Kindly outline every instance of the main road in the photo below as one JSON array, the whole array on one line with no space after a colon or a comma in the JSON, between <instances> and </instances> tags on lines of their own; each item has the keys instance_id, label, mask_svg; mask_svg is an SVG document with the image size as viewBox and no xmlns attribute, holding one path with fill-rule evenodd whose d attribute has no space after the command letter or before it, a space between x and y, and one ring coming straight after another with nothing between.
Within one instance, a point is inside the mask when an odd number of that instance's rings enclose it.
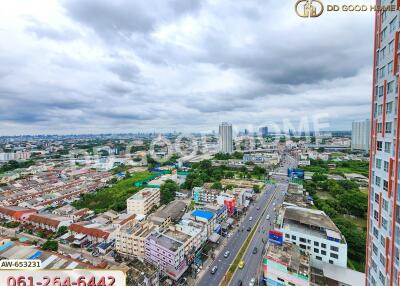
<instances>
[{"instance_id":1,"label":"main road","mask_svg":"<svg viewBox=\"0 0 400 286\"><path fill-rule=\"evenodd\" d=\"M257 230L243 258L245 265L243 269L237 269L229 285L238 285L240 280L244 285L248 285L253 277L256 285L261 285L262 273L262 262L265 248L268 238L268 232L272 227L272 222L274 222L276 215L275 209L281 204L283 203L284 197L288 187L288 179L285 177L276 177L276 189L277 189L275 201L271 203L271 205L267 206L267 210L264 214ZM293 168L297 166L297 163L295 159L289 156L284 156L284 157L280 166L278 172L283 173L287 171L287 168ZM256 247L258 252L253 251ZM268 215L270 219L266 219Z\"/></svg>"},{"instance_id":2,"label":"main road","mask_svg":"<svg viewBox=\"0 0 400 286\"><path fill-rule=\"evenodd\" d=\"M274 208L283 201L284 193L287 188L287 178L276 178L277 184L267 185L266 190L256 202L250 206L249 210L242 221L242 223L236 232L234 232L223 249L217 256L207 271L196 284L199 286L211 286L218 285L222 282L229 267L249 234L247 230L249 227L253 228L258 219L262 216L259 226L244 256L245 268L241 270L237 270L230 284L234 285L239 279L246 283L257 274L261 264L262 254L264 248L263 239L266 243L269 227L270 229L269 221L273 221L275 214ZM295 162L293 158L285 156L280 167L280 172L284 172L289 167L295 166ZM211 274L211 269L215 266L219 268L215 274ZM254 247L257 247L258 250L256 254L252 254ZM229 251L230 255L226 258L224 256L225 251ZM267 215L270 215L270 220L266 220ZM253 219L250 221L250 216Z\"/></svg>"}]
</instances>

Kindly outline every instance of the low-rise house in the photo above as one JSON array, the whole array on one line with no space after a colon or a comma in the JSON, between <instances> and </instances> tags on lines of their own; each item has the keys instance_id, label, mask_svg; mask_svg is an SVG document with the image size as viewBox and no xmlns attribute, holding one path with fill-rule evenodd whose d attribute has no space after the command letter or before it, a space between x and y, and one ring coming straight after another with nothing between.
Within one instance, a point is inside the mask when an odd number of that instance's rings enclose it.
<instances>
[{"instance_id":1,"label":"low-rise house","mask_svg":"<svg viewBox=\"0 0 400 286\"><path fill-rule=\"evenodd\" d=\"M31 215L35 213L37 213L37 211L33 209L25 208L17 206L0 206L0 218L9 221L18 221L22 222L26 221L29 217Z\"/></svg>"},{"instance_id":2,"label":"low-rise house","mask_svg":"<svg viewBox=\"0 0 400 286\"><path fill-rule=\"evenodd\" d=\"M45 213L39 213L37 214L31 214L26 221L26 223L27 223L35 227L35 228L39 228L45 230L50 230L48 231L56 232L60 227L64 226L69 227L73 222L72 218L61 216Z\"/></svg>"}]
</instances>

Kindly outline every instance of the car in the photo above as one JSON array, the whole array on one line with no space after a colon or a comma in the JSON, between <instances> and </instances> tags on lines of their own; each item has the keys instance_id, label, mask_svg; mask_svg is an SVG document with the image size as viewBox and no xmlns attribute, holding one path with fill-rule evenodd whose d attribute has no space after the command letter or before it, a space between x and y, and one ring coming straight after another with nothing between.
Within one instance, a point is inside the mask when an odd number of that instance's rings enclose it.
<instances>
[{"instance_id":1,"label":"car","mask_svg":"<svg viewBox=\"0 0 400 286\"><path fill-rule=\"evenodd\" d=\"M243 269L245 265L245 262L242 260L241 260L238 265L239 269Z\"/></svg>"},{"instance_id":2,"label":"car","mask_svg":"<svg viewBox=\"0 0 400 286\"><path fill-rule=\"evenodd\" d=\"M249 218L249 221L252 221L253 217L251 215Z\"/></svg>"},{"instance_id":3,"label":"car","mask_svg":"<svg viewBox=\"0 0 400 286\"><path fill-rule=\"evenodd\" d=\"M250 286L254 286L256 281L254 277L250 280L249 285Z\"/></svg>"},{"instance_id":4,"label":"car","mask_svg":"<svg viewBox=\"0 0 400 286\"><path fill-rule=\"evenodd\" d=\"M249 233L251 231L251 227L248 227L247 230Z\"/></svg>"},{"instance_id":5,"label":"car","mask_svg":"<svg viewBox=\"0 0 400 286\"><path fill-rule=\"evenodd\" d=\"M257 207L257 210L261 209L259 208L261 207Z\"/></svg>"},{"instance_id":6,"label":"car","mask_svg":"<svg viewBox=\"0 0 400 286\"><path fill-rule=\"evenodd\" d=\"M211 269L211 274L215 274L217 272L218 268L219 267L215 266Z\"/></svg>"},{"instance_id":7,"label":"car","mask_svg":"<svg viewBox=\"0 0 400 286\"><path fill-rule=\"evenodd\" d=\"M268 220L270 219L270 215L268 214L266 217L267 221Z\"/></svg>"},{"instance_id":8,"label":"car","mask_svg":"<svg viewBox=\"0 0 400 286\"><path fill-rule=\"evenodd\" d=\"M238 280L236 284L236 286L242 286L243 284L242 280Z\"/></svg>"},{"instance_id":9,"label":"car","mask_svg":"<svg viewBox=\"0 0 400 286\"><path fill-rule=\"evenodd\" d=\"M254 247L252 253L255 254L256 254L258 250L257 247Z\"/></svg>"},{"instance_id":10,"label":"car","mask_svg":"<svg viewBox=\"0 0 400 286\"><path fill-rule=\"evenodd\" d=\"M226 251L224 254L225 259L226 258L230 255L230 251Z\"/></svg>"},{"instance_id":11,"label":"car","mask_svg":"<svg viewBox=\"0 0 400 286\"><path fill-rule=\"evenodd\" d=\"M274 202L273 205L274 206L277 204Z\"/></svg>"}]
</instances>

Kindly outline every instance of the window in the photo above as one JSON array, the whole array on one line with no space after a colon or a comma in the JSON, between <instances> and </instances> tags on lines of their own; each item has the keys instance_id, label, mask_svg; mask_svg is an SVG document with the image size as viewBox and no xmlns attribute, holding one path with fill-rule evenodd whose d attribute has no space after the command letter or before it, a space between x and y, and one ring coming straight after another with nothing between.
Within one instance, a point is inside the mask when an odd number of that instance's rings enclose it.
<instances>
[{"instance_id":1,"label":"window","mask_svg":"<svg viewBox=\"0 0 400 286\"><path fill-rule=\"evenodd\" d=\"M388 74L391 74L393 71L393 61L392 61L388 63Z\"/></svg>"},{"instance_id":2,"label":"window","mask_svg":"<svg viewBox=\"0 0 400 286\"><path fill-rule=\"evenodd\" d=\"M391 149L391 143L389 142L385 142L385 151L386 153L390 153Z\"/></svg>"},{"instance_id":3,"label":"window","mask_svg":"<svg viewBox=\"0 0 400 286\"><path fill-rule=\"evenodd\" d=\"M392 93L394 90L394 81L390 81L392 82L387 83L387 93ZM388 71L389 69L389 63L388 65Z\"/></svg>"},{"instance_id":4,"label":"window","mask_svg":"<svg viewBox=\"0 0 400 286\"><path fill-rule=\"evenodd\" d=\"M383 188L386 192L388 189L388 181L384 180L383 181Z\"/></svg>"},{"instance_id":5,"label":"window","mask_svg":"<svg viewBox=\"0 0 400 286\"><path fill-rule=\"evenodd\" d=\"M384 161L384 171L387 172L388 172L389 162L388 161Z\"/></svg>"},{"instance_id":6,"label":"window","mask_svg":"<svg viewBox=\"0 0 400 286\"><path fill-rule=\"evenodd\" d=\"M292 240L296 240L296 236L292 235Z\"/></svg>"},{"instance_id":7,"label":"window","mask_svg":"<svg viewBox=\"0 0 400 286\"><path fill-rule=\"evenodd\" d=\"M302 244L299 244L300 248L305 249L307 249L306 245Z\"/></svg>"},{"instance_id":8,"label":"window","mask_svg":"<svg viewBox=\"0 0 400 286\"><path fill-rule=\"evenodd\" d=\"M373 252L376 256L378 253L378 249L376 245L374 243L373 246Z\"/></svg>"},{"instance_id":9,"label":"window","mask_svg":"<svg viewBox=\"0 0 400 286\"><path fill-rule=\"evenodd\" d=\"M375 199L375 202L378 203L379 203L379 194L375 193L375 197L374 195Z\"/></svg>"},{"instance_id":10,"label":"window","mask_svg":"<svg viewBox=\"0 0 400 286\"><path fill-rule=\"evenodd\" d=\"M388 222L382 215L382 226L386 231L388 227Z\"/></svg>"},{"instance_id":11,"label":"window","mask_svg":"<svg viewBox=\"0 0 400 286\"><path fill-rule=\"evenodd\" d=\"M379 90L378 94L380 98L381 97L383 96L383 90L384 92L383 86L381 86L380 85ZM382 105L381 103L378 107L378 115L383 114L382 113ZM380 110L380 114L379 113Z\"/></svg>"},{"instance_id":12,"label":"window","mask_svg":"<svg viewBox=\"0 0 400 286\"><path fill-rule=\"evenodd\" d=\"M317 253L319 253L319 249L318 248L314 248L314 252Z\"/></svg>"},{"instance_id":13,"label":"window","mask_svg":"<svg viewBox=\"0 0 400 286\"><path fill-rule=\"evenodd\" d=\"M386 122L385 125L385 133L390 134L392 130L392 122Z\"/></svg>"},{"instance_id":14,"label":"window","mask_svg":"<svg viewBox=\"0 0 400 286\"><path fill-rule=\"evenodd\" d=\"M383 235L381 235L380 240L382 246L385 247L385 239Z\"/></svg>"},{"instance_id":15,"label":"window","mask_svg":"<svg viewBox=\"0 0 400 286\"><path fill-rule=\"evenodd\" d=\"M381 41L382 43L385 39L387 34L387 27L385 27L381 32ZM381 15L385 15L387 14L385 12L387 11L384 11L384 14ZM384 16L382 17L385 18Z\"/></svg>"},{"instance_id":16,"label":"window","mask_svg":"<svg viewBox=\"0 0 400 286\"><path fill-rule=\"evenodd\" d=\"M278 279L277 277L278 281L283 282L285 282L285 280L281 278L278 277Z\"/></svg>"},{"instance_id":17,"label":"window","mask_svg":"<svg viewBox=\"0 0 400 286\"><path fill-rule=\"evenodd\" d=\"M377 149L378 151L382 151L382 141L377 141Z\"/></svg>"},{"instance_id":18,"label":"window","mask_svg":"<svg viewBox=\"0 0 400 286\"><path fill-rule=\"evenodd\" d=\"M381 159L377 158L375 162L376 162L375 167L379 169L381 169L382 161Z\"/></svg>"},{"instance_id":19,"label":"window","mask_svg":"<svg viewBox=\"0 0 400 286\"><path fill-rule=\"evenodd\" d=\"M376 239L377 237L378 239L379 233L378 229L374 227L373 229L373 233Z\"/></svg>"},{"instance_id":20,"label":"window","mask_svg":"<svg viewBox=\"0 0 400 286\"><path fill-rule=\"evenodd\" d=\"M377 133L381 133L382 131L382 123L377 123Z\"/></svg>"},{"instance_id":21,"label":"window","mask_svg":"<svg viewBox=\"0 0 400 286\"><path fill-rule=\"evenodd\" d=\"M392 40L388 45L388 53L391 54L394 50L394 40Z\"/></svg>"},{"instance_id":22,"label":"window","mask_svg":"<svg viewBox=\"0 0 400 286\"><path fill-rule=\"evenodd\" d=\"M317 261L318 260L321 260L322 262L322 257L318 256L316 256Z\"/></svg>"},{"instance_id":23,"label":"window","mask_svg":"<svg viewBox=\"0 0 400 286\"><path fill-rule=\"evenodd\" d=\"M383 208L387 213L389 206L389 202L387 200L383 199Z\"/></svg>"},{"instance_id":24,"label":"window","mask_svg":"<svg viewBox=\"0 0 400 286\"><path fill-rule=\"evenodd\" d=\"M381 253L380 255L380 262L384 267L385 265L385 258Z\"/></svg>"},{"instance_id":25,"label":"window","mask_svg":"<svg viewBox=\"0 0 400 286\"><path fill-rule=\"evenodd\" d=\"M376 186L379 186L377 187L381 186L381 178L377 176L375 178L375 182Z\"/></svg>"},{"instance_id":26,"label":"window","mask_svg":"<svg viewBox=\"0 0 400 286\"><path fill-rule=\"evenodd\" d=\"M386 114L388 114L392 113L393 107L393 103L392 101L387 103L386 104Z\"/></svg>"},{"instance_id":27,"label":"window","mask_svg":"<svg viewBox=\"0 0 400 286\"><path fill-rule=\"evenodd\" d=\"M334 253L330 253L330 257L333 258L338 259L338 254Z\"/></svg>"},{"instance_id":28,"label":"window","mask_svg":"<svg viewBox=\"0 0 400 286\"><path fill-rule=\"evenodd\" d=\"M319 242L315 241L314 242L314 246L319 246Z\"/></svg>"},{"instance_id":29,"label":"window","mask_svg":"<svg viewBox=\"0 0 400 286\"><path fill-rule=\"evenodd\" d=\"M306 243L306 239L301 237L299 239L300 242Z\"/></svg>"},{"instance_id":30,"label":"window","mask_svg":"<svg viewBox=\"0 0 400 286\"><path fill-rule=\"evenodd\" d=\"M333 251L338 252L339 250L339 248L334 246L332 246L330 247L331 251Z\"/></svg>"},{"instance_id":31,"label":"window","mask_svg":"<svg viewBox=\"0 0 400 286\"><path fill-rule=\"evenodd\" d=\"M392 32L396 30L397 22L397 16L389 23L389 28L391 33Z\"/></svg>"},{"instance_id":32,"label":"window","mask_svg":"<svg viewBox=\"0 0 400 286\"><path fill-rule=\"evenodd\" d=\"M324 255L326 255L326 251L325 250L321 250L321 254Z\"/></svg>"},{"instance_id":33,"label":"window","mask_svg":"<svg viewBox=\"0 0 400 286\"><path fill-rule=\"evenodd\" d=\"M289 234L285 234L285 238L288 238L289 240L290 236Z\"/></svg>"},{"instance_id":34,"label":"window","mask_svg":"<svg viewBox=\"0 0 400 286\"><path fill-rule=\"evenodd\" d=\"M321 242L321 247L324 248L326 248L326 244L322 243Z\"/></svg>"},{"instance_id":35,"label":"window","mask_svg":"<svg viewBox=\"0 0 400 286\"><path fill-rule=\"evenodd\" d=\"M381 271L379 271L379 279L384 286L385 284L385 278Z\"/></svg>"},{"instance_id":36,"label":"window","mask_svg":"<svg viewBox=\"0 0 400 286\"><path fill-rule=\"evenodd\" d=\"M329 263L331 264L335 263L331 260L329 260Z\"/></svg>"},{"instance_id":37,"label":"window","mask_svg":"<svg viewBox=\"0 0 400 286\"><path fill-rule=\"evenodd\" d=\"M377 222L378 220L379 215L377 211L375 209L374 214L374 218Z\"/></svg>"}]
</instances>

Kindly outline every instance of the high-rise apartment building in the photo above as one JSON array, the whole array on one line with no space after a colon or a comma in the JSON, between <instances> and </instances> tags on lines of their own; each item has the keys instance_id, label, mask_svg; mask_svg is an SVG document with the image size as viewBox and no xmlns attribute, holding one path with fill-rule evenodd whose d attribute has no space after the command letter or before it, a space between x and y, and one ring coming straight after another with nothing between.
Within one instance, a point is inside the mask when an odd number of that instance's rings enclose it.
<instances>
[{"instance_id":1,"label":"high-rise apartment building","mask_svg":"<svg viewBox=\"0 0 400 286\"><path fill-rule=\"evenodd\" d=\"M399 27L400 13L396 11L375 11L374 53L371 124L369 190L366 259L366 285L399 285L400 256L399 252L400 246L400 195L398 190L399 168L399 127L400 109L398 108L399 98L398 78L399 74ZM385 0L376 2L381 5L395 5L399 8L400 2Z\"/></svg>"},{"instance_id":2,"label":"high-rise apartment building","mask_svg":"<svg viewBox=\"0 0 400 286\"><path fill-rule=\"evenodd\" d=\"M370 137L370 120L368 119L366 120L356 121L352 122L352 129L351 146L352 150L363 150L361 151L369 152Z\"/></svg>"},{"instance_id":3,"label":"high-rise apartment building","mask_svg":"<svg viewBox=\"0 0 400 286\"><path fill-rule=\"evenodd\" d=\"M259 131L263 137L268 136L269 132L268 134L268 127L264 126L266 127L261 127L259 130Z\"/></svg>"},{"instance_id":4,"label":"high-rise apartment building","mask_svg":"<svg viewBox=\"0 0 400 286\"><path fill-rule=\"evenodd\" d=\"M226 153L229 154L233 153L233 142L232 129L232 125L228 123L224 122L219 125L219 143L220 149L218 150L222 153Z\"/></svg>"}]
</instances>

